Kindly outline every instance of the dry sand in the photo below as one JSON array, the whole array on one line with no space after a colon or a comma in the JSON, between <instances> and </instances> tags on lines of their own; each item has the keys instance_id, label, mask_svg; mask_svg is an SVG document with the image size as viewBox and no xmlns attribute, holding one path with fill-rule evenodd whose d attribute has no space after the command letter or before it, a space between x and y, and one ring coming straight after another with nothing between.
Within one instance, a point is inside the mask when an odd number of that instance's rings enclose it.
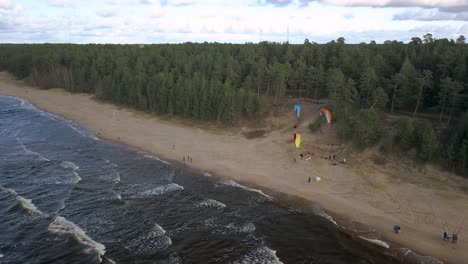
<instances>
[{"instance_id":1,"label":"dry sand","mask_svg":"<svg viewBox=\"0 0 468 264\"><path fill-rule=\"evenodd\" d=\"M426 166L422 171L392 162L382 165L376 165L370 160L374 154L370 151L362 153L358 156L344 156L343 147L326 143L330 138L326 132L313 134L308 132L305 124L299 127L297 132L302 132L304 141L303 149L309 149L317 154L311 161L299 160L294 163L292 157L300 154L292 145L291 128L277 129L260 138L248 139L236 132L213 131L180 124L140 112L97 101L89 94L71 94L59 89L41 90L25 86L22 82L14 81L5 73L0 73L0 94L15 96L27 99L40 108L73 120L87 127L103 138L130 145L155 154L164 159L182 161L182 157L187 155L193 158L193 163L187 164L197 169L265 188L271 191L297 196L319 203L332 213L355 221L376 230L383 236L378 238L408 248L422 255L429 255L448 263L468 263L468 228L462 228L459 233L459 240L457 244L443 242L441 238L445 225L453 231L468 214L468 184L466 180L434 168ZM352 165L333 165L327 160L317 156L335 153L341 158L346 157ZM319 183L307 183L308 176L320 176L323 180ZM398 223L403 231L397 235L392 233L392 227ZM355 225L348 221L344 221L348 227Z\"/></svg>"}]
</instances>

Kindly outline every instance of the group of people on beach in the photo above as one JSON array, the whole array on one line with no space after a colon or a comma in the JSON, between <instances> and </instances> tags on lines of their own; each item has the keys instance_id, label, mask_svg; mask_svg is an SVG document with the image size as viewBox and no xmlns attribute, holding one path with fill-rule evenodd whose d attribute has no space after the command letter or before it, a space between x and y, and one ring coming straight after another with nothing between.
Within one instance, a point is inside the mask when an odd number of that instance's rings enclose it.
<instances>
[{"instance_id":1,"label":"group of people on beach","mask_svg":"<svg viewBox=\"0 0 468 264\"><path fill-rule=\"evenodd\" d=\"M458 239L458 238L457 234L452 234L452 236L448 235L446 231L444 231L443 236L443 240L446 241L450 241L451 239L452 243L456 243Z\"/></svg>"},{"instance_id":2,"label":"group of people on beach","mask_svg":"<svg viewBox=\"0 0 468 264\"><path fill-rule=\"evenodd\" d=\"M193 159L189 156L187 156L187 159L184 155L182 158L182 160L185 164L186 161L192 163ZM175 151L175 146L173 143L172 148L172 150Z\"/></svg>"}]
</instances>

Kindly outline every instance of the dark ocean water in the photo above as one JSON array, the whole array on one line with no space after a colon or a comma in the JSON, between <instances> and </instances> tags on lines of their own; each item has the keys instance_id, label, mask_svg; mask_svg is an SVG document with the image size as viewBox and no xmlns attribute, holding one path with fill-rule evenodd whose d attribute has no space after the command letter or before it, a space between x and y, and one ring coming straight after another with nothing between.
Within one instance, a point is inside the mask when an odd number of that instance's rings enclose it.
<instances>
[{"instance_id":1,"label":"dark ocean water","mask_svg":"<svg viewBox=\"0 0 468 264\"><path fill-rule=\"evenodd\" d=\"M99 140L87 130L70 121L37 109L27 101L17 98L0 96L0 263L113 263L272 263L398 263L387 250L371 244L364 240L340 231L332 222L306 209L292 206L288 203L230 180L188 170L131 148Z\"/></svg>"}]
</instances>

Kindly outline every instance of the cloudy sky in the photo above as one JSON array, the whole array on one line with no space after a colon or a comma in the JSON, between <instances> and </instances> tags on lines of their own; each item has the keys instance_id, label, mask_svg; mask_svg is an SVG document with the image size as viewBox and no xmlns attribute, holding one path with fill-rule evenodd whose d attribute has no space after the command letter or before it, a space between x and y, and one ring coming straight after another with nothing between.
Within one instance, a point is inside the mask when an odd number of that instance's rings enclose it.
<instances>
[{"instance_id":1,"label":"cloudy sky","mask_svg":"<svg viewBox=\"0 0 468 264\"><path fill-rule=\"evenodd\" d=\"M59 42L86 43L174 43L190 41L195 42L230 42L234 43L257 42L261 40L283 42L287 40L288 31L290 43L303 43L304 39L321 43L336 39L341 36L345 37L347 43L367 42L374 40L380 43L388 39L408 42L414 36L421 36L429 32L436 38L456 38L460 35L468 36L468 0L225 0L54 0L0 0L0 42L28 43Z\"/></svg>"}]
</instances>

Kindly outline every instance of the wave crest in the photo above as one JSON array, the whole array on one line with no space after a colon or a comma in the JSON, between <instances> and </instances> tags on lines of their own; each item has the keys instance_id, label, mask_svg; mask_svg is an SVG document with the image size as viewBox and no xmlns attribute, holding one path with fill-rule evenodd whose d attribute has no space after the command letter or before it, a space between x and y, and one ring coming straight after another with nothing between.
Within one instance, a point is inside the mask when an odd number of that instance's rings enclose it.
<instances>
[{"instance_id":1,"label":"wave crest","mask_svg":"<svg viewBox=\"0 0 468 264\"><path fill-rule=\"evenodd\" d=\"M235 187L244 189L245 190L258 193L267 198L270 200L274 199L270 196L264 193L260 190L247 187L242 185L238 183L233 180L229 179L223 179L225 180L221 180L220 183L226 185Z\"/></svg>"},{"instance_id":2,"label":"wave crest","mask_svg":"<svg viewBox=\"0 0 468 264\"><path fill-rule=\"evenodd\" d=\"M211 199L207 199L201 202L196 205L198 207L210 207L225 208L226 206L226 205L218 201Z\"/></svg>"},{"instance_id":3,"label":"wave crest","mask_svg":"<svg viewBox=\"0 0 468 264\"><path fill-rule=\"evenodd\" d=\"M280 260L276 255L276 251L269 248L265 246L261 246L252 251L248 254L242 257L242 259L235 262L233 263L238 264L283 264Z\"/></svg>"},{"instance_id":4,"label":"wave crest","mask_svg":"<svg viewBox=\"0 0 468 264\"><path fill-rule=\"evenodd\" d=\"M30 150L26 148L26 147L19 137L16 137L17 141L19 144L21 148L27 155L36 156L38 160L47 162L49 161L51 161L38 153Z\"/></svg>"},{"instance_id":5,"label":"wave crest","mask_svg":"<svg viewBox=\"0 0 468 264\"><path fill-rule=\"evenodd\" d=\"M184 187L174 183L172 183L165 185L161 186L142 192L135 197L141 197L156 196L165 194L171 192L177 191L184 190Z\"/></svg>"},{"instance_id":6,"label":"wave crest","mask_svg":"<svg viewBox=\"0 0 468 264\"><path fill-rule=\"evenodd\" d=\"M105 254L105 246L95 241L88 236L86 234L82 229L74 224L63 217L57 216L54 221L49 224L48 231L52 233L59 234L65 234L74 236L79 242L89 247L101 256ZM99 260L102 261L102 259Z\"/></svg>"}]
</instances>

